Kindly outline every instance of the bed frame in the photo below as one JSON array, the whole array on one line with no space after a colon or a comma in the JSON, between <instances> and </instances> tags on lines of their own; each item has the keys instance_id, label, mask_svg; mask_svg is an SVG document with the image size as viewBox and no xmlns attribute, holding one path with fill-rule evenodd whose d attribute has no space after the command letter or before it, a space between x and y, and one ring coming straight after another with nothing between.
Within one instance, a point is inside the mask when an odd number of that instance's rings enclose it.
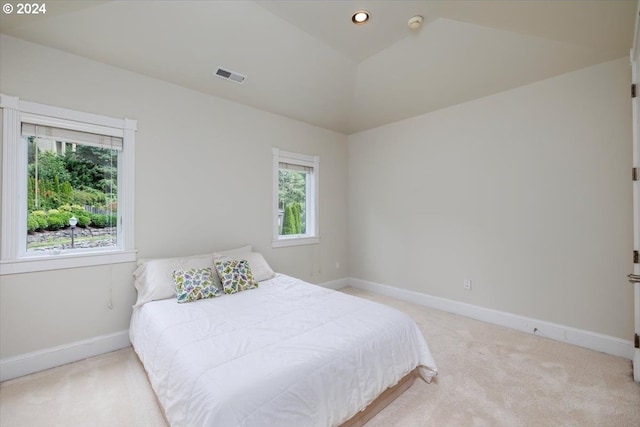
<instances>
[{"instance_id":1,"label":"bed frame","mask_svg":"<svg viewBox=\"0 0 640 427\"><path fill-rule=\"evenodd\" d=\"M364 409L342 424L338 427L361 427L407 390L411 386L418 375L418 371L417 368L403 377L396 385L391 387L386 390Z\"/></svg>"}]
</instances>

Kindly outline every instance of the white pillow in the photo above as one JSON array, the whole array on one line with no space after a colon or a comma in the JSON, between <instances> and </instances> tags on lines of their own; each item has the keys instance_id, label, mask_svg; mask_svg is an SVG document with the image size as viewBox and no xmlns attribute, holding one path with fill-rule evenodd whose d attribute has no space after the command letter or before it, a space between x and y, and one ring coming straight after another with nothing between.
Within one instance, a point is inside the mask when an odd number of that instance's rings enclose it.
<instances>
[{"instance_id":1,"label":"white pillow","mask_svg":"<svg viewBox=\"0 0 640 427\"><path fill-rule=\"evenodd\" d=\"M137 303L132 307L139 307L151 301L176 297L176 287L172 276L174 270L185 270L191 268L205 268L210 267L215 271L212 254L203 254L194 256L158 259L138 260L138 267L134 273L135 285L138 294ZM216 286L221 287L218 277L214 274L214 279Z\"/></svg>"},{"instance_id":2,"label":"white pillow","mask_svg":"<svg viewBox=\"0 0 640 427\"><path fill-rule=\"evenodd\" d=\"M245 253L235 253L231 255L223 255L221 257L219 253L214 254L214 262L235 261L246 260L248 263L254 279L256 282L260 282L271 279L276 275L264 258L261 253L255 252L247 252Z\"/></svg>"},{"instance_id":3,"label":"white pillow","mask_svg":"<svg viewBox=\"0 0 640 427\"><path fill-rule=\"evenodd\" d=\"M225 256L230 256L247 253L251 253L252 251L252 247L251 245L247 245L242 247L241 247L218 252L214 252L213 256L215 257L213 258Z\"/></svg>"}]
</instances>

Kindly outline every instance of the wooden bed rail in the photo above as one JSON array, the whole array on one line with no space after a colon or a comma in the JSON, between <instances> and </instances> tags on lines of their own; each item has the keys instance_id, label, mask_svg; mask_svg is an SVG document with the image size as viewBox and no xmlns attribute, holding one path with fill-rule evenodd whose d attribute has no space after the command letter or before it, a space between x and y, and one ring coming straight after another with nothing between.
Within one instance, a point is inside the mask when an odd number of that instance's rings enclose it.
<instances>
[{"instance_id":1,"label":"wooden bed rail","mask_svg":"<svg viewBox=\"0 0 640 427\"><path fill-rule=\"evenodd\" d=\"M338 427L361 427L383 409L410 387L419 375L417 368L403 377L396 385L387 389L362 411L361 411Z\"/></svg>"}]
</instances>

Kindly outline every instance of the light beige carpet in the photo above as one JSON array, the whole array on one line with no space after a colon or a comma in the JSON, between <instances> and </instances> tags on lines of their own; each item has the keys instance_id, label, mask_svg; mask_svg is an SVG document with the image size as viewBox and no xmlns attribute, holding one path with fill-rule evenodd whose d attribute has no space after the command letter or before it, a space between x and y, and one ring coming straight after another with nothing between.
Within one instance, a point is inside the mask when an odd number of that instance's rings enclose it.
<instances>
[{"instance_id":1,"label":"light beige carpet","mask_svg":"<svg viewBox=\"0 0 640 427\"><path fill-rule=\"evenodd\" d=\"M640 427L640 385L633 382L630 361L415 305L345 287L344 292L391 305L411 315L424 333L440 371L439 376L429 385L418 379L412 387L368 423L366 427L417 426L597 426ZM116 427L167 426L141 365L132 349L128 348L72 364L9 381L0 384L0 427L102 426Z\"/></svg>"}]
</instances>

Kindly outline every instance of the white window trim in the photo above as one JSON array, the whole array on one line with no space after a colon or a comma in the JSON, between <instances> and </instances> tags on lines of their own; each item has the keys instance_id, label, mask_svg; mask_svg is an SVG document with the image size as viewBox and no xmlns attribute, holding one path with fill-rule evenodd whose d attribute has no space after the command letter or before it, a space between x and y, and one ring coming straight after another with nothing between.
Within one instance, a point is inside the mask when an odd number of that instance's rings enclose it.
<instances>
[{"instance_id":1,"label":"white window trim","mask_svg":"<svg viewBox=\"0 0 640 427\"><path fill-rule=\"evenodd\" d=\"M134 199L135 133L137 129L137 120L119 119L20 100L19 98L0 94L0 104L3 120L2 161L3 165L2 182L2 215L0 228L2 233L0 248L0 275L90 266L135 261L136 253L134 246ZM26 146L22 144L21 127L22 121L27 121L82 130L87 130L122 137L124 141L124 149L119 153L118 188L118 247L79 252L61 251L54 254L26 254L26 247Z\"/></svg>"},{"instance_id":2,"label":"white window trim","mask_svg":"<svg viewBox=\"0 0 640 427\"><path fill-rule=\"evenodd\" d=\"M272 207L273 217L273 231L272 248L276 248L294 246L316 244L320 243L319 227L319 156L315 156L284 151L277 148L273 148L273 203ZM307 233L303 235L285 236L279 235L278 216L278 204L279 182L278 178L280 162L284 162L294 164L313 167L314 185L307 187L307 207L312 205L313 213L312 218L307 217Z\"/></svg>"}]
</instances>

